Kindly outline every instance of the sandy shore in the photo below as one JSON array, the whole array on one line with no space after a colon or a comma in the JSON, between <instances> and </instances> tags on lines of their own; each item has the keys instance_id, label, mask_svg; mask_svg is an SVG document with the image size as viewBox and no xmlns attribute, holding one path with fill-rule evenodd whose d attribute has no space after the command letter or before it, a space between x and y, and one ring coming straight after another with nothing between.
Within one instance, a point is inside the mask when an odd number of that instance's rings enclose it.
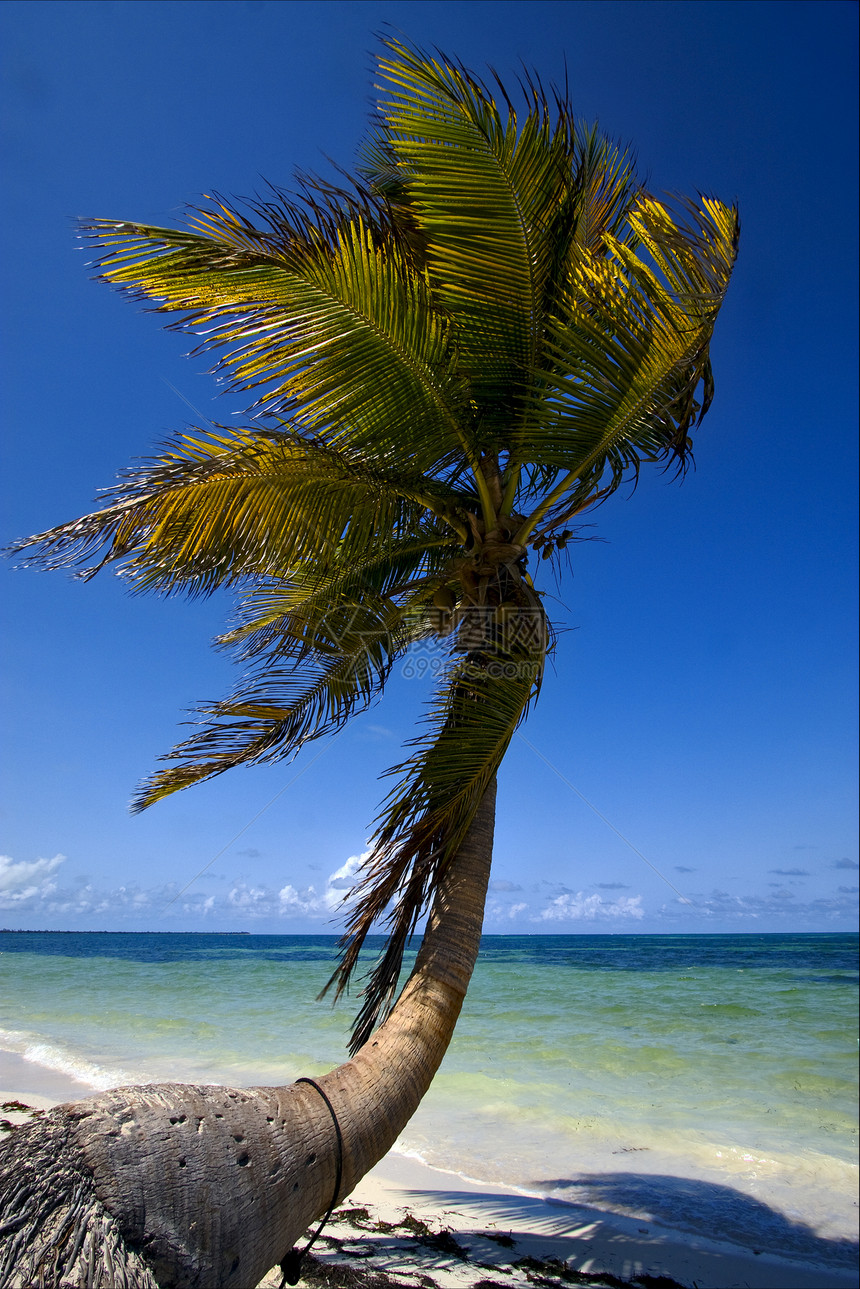
<instances>
[{"instance_id":1,"label":"sandy shore","mask_svg":"<svg viewBox=\"0 0 860 1289\"><path fill-rule=\"evenodd\" d=\"M837 1289L857 1284L854 1274L777 1258L583 1206L556 1204L498 1187L474 1183L392 1153L364 1178L350 1198L333 1216L304 1263L303 1285L334 1289L402 1287L406 1289L522 1289L528 1285L570 1285L601 1286L637 1283L645 1289L670 1289L674 1285L707 1289ZM0 1103L18 1102L39 1109L87 1095L92 1090L16 1056L0 1052ZM3 1108L0 1117L14 1124L27 1121L27 1113ZM260 1289L278 1289L281 1274L273 1270L261 1283Z\"/></svg>"}]
</instances>

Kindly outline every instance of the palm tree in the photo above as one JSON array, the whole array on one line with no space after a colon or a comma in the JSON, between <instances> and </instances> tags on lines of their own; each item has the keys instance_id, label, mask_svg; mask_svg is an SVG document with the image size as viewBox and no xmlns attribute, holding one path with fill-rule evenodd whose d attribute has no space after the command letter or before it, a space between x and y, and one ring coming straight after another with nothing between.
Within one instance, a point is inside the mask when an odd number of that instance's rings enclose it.
<instances>
[{"instance_id":1,"label":"palm tree","mask_svg":"<svg viewBox=\"0 0 860 1289\"><path fill-rule=\"evenodd\" d=\"M340 186L305 177L293 197L276 189L241 209L215 197L179 231L99 219L84 226L98 247L101 276L193 334L234 389L259 391L249 426L190 431L124 477L97 511L22 542L44 567L81 567L85 577L112 563L135 589L206 594L225 586L242 592L238 624L222 638L248 666L234 695L202 710L202 725L140 789L136 808L238 765L291 757L309 741L337 729L381 693L396 661L416 642L428 642L446 662L424 732L413 741L380 813L369 859L353 894L334 989L346 989L369 929L382 921L388 942L365 986L348 1061L314 1084L241 1090L165 1085L119 1090L61 1109L16 1136L17 1170L0 1227L7 1235L6 1272L17 1263L26 1283L114 1284L158 1285L251 1285L388 1150L426 1091L450 1039L477 954L492 847L496 771L536 692L554 634L528 569L529 552L553 561L576 534L577 518L650 462L685 470L692 431L712 400L709 342L737 252L738 213L715 199L660 201L639 185L631 158L596 131L576 124L567 98L526 79L520 115L497 79L492 90L457 63L387 40L379 57L380 101L356 177ZM429 918L414 970L393 1005L405 947L425 912Z\"/></svg>"}]
</instances>

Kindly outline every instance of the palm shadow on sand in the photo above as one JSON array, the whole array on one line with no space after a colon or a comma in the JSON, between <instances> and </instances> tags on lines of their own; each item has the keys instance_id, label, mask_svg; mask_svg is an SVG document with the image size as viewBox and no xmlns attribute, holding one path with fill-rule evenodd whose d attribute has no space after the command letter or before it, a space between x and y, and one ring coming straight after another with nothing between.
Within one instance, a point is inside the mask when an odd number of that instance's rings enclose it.
<instances>
[{"instance_id":1,"label":"palm shadow on sand","mask_svg":"<svg viewBox=\"0 0 860 1289\"><path fill-rule=\"evenodd\" d=\"M669 1175L620 1172L605 1174L583 1174L575 1178L536 1180L529 1185L543 1192L551 1192L548 1203L594 1206L637 1216L647 1212L649 1221L665 1228L736 1245L743 1249L818 1263L834 1267L857 1266L858 1243L847 1239L829 1239L818 1235L814 1229L802 1221L789 1219L784 1213L735 1188L711 1182Z\"/></svg>"},{"instance_id":2,"label":"palm shadow on sand","mask_svg":"<svg viewBox=\"0 0 860 1289\"><path fill-rule=\"evenodd\" d=\"M831 1268L836 1272L857 1266L858 1246L853 1240L823 1238L804 1222L793 1220L766 1204L729 1186L676 1176L623 1173L585 1174L572 1178L533 1179L523 1185L545 1193L544 1198L455 1190L433 1193L436 1210L480 1208L483 1223L490 1216L499 1229L518 1227L518 1238L540 1241L548 1257L579 1260L579 1251L586 1253L596 1234L614 1241L635 1238L650 1247L668 1243L671 1232L680 1232L705 1240L735 1246L739 1254L770 1255ZM607 1220L606 1210L621 1215L620 1221Z\"/></svg>"},{"instance_id":3,"label":"palm shadow on sand","mask_svg":"<svg viewBox=\"0 0 860 1289\"><path fill-rule=\"evenodd\" d=\"M531 1284L628 1285L641 1289L667 1289L680 1283L665 1273L671 1268L689 1284L691 1275L704 1274L709 1283L726 1270L725 1257L776 1256L797 1264L791 1284L812 1284L803 1268L813 1265L829 1285L853 1283L851 1271L856 1265L857 1245L848 1239L825 1239L806 1225L729 1186L672 1176L617 1173L529 1181L527 1187L554 1194L542 1198L472 1190L404 1190L405 1219L397 1223L379 1222L362 1208L334 1214L332 1239L323 1241L349 1259L349 1268L316 1259L308 1283L334 1289L380 1289L416 1281L433 1286L436 1271L469 1264L473 1285L485 1289L504 1285L497 1275L520 1271ZM433 1230L409 1211L410 1198L419 1212L431 1200L434 1218L443 1227ZM678 1231L692 1236L686 1267L677 1262ZM338 1218L352 1224L353 1236L345 1238L337 1229ZM464 1229L462 1218L474 1212L475 1225Z\"/></svg>"}]
</instances>

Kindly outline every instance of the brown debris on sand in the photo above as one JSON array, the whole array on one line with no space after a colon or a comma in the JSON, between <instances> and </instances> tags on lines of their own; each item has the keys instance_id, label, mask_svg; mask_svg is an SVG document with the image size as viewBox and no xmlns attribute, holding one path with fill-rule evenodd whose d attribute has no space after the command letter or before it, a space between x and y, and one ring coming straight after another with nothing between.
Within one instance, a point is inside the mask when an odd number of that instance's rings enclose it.
<instances>
[{"instance_id":1,"label":"brown debris on sand","mask_svg":"<svg viewBox=\"0 0 860 1289\"><path fill-rule=\"evenodd\" d=\"M579 1272L557 1258L517 1254L517 1241L509 1234L499 1231L470 1232L467 1242L445 1225L432 1223L404 1208L397 1222L376 1217L366 1205L336 1209L318 1243L324 1250L304 1257L300 1284L313 1289L528 1289L567 1289L567 1285L592 1289L685 1289L677 1280L645 1274L628 1281L609 1274ZM259 1289L271 1289L279 1284L279 1275L274 1272L266 1277Z\"/></svg>"}]
</instances>

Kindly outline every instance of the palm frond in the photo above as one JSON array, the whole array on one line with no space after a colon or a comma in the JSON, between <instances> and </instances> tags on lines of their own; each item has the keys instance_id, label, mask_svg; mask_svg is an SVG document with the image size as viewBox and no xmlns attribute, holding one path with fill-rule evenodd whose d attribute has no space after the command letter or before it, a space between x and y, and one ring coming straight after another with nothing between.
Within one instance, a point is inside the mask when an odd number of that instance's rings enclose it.
<instances>
[{"instance_id":1,"label":"palm frond","mask_svg":"<svg viewBox=\"0 0 860 1289\"><path fill-rule=\"evenodd\" d=\"M27 563L52 568L85 566L82 575L87 578L109 563L123 562L123 571L133 589L180 590L194 595L246 577L285 576L305 563L320 569L343 563L350 553L360 560L373 545L420 528L428 511L450 530L464 530L456 515L474 504L474 497L409 469L398 474L357 453L347 453L288 434L242 430L184 435L153 460L125 474L100 510L17 543L11 551L30 550ZM86 568L86 562L100 556L100 563Z\"/></svg>"},{"instance_id":2,"label":"palm frond","mask_svg":"<svg viewBox=\"0 0 860 1289\"><path fill-rule=\"evenodd\" d=\"M464 382L456 375L446 320L433 308L427 286L393 238L355 213L337 222L321 215L321 227L307 225L298 209L284 208L280 225L271 214L269 229L257 229L239 213L223 203L196 211L189 231L98 219L82 226L99 249L100 277L140 299L156 301L156 312L185 314L172 327L202 337L197 352L216 352L215 368L236 391L267 387L256 407L287 416L298 432L402 464L408 456L418 471L437 471L462 458Z\"/></svg>"},{"instance_id":3,"label":"palm frond","mask_svg":"<svg viewBox=\"0 0 860 1289\"><path fill-rule=\"evenodd\" d=\"M389 601L366 595L360 603L338 605L302 625L288 615L282 619L278 641L259 658L230 699L201 707L197 713L206 722L201 730L172 749L162 760L180 763L153 775L141 785L131 807L136 812L191 784L201 782L239 765L256 764L291 758L308 742L339 730L356 711L363 710L382 692L395 659L415 636L415 621ZM278 647L287 637L288 645L278 658Z\"/></svg>"},{"instance_id":4,"label":"palm frond","mask_svg":"<svg viewBox=\"0 0 860 1289\"><path fill-rule=\"evenodd\" d=\"M434 292L455 326L461 366L468 373L472 394L487 426L503 427L534 364L539 346L545 281L554 243L549 229L569 179L564 128L553 128L546 102L536 101L520 123L510 103L504 120L489 90L461 66L432 59L393 41L387 43L394 57L380 57L384 96L380 106L388 149L398 164L403 190L416 219Z\"/></svg>"},{"instance_id":5,"label":"palm frond","mask_svg":"<svg viewBox=\"0 0 860 1289\"><path fill-rule=\"evenodd\" d=\"M572 188L575 215L573 236L576 244L593 257L600 258L607 253L607 236L629 239L629 217L642 190L641 182L637 179L634 156L602 135L594 125L572 128L571 149L575 176Z\"/></svg>"},{"instance_id":6,"label":"palm frond","mask_svg":"<svg viewBox=\"0 0 860 1289\"><path fill-rule=\"evenodd\" d=\"M477 629L484 642L477 647L474 637L452 641L454 650L467 644L466 656L454 662L428 716L428 733L412 741L413 756L387 773L400 778L384 805L362 878L353 892L340 965L326 987L336 986L336 997L346 990L368 932L380 918L387 928L387 944L363 992L364 1000L352 1034L352 1050L356 1051L386 1014L396 989L404 949L444 870L462 842L486 788L495 775L514 732L538 692L548 643L546 619L536 596L522 613L488 611L467 624L470 634Z\"/></svg>"},{"instance_id":7,"label":"palm frond","mask_svg":"<svg viewBox=\"0 0 860 1289\"><path fill-rule=\"evenodd\" d=\"M373 549L350 554L332 566L309 565L295 572L289 581L282 580L258 586L240 607L238 624L218 639L220 645L240 648L240 657L245 660L266 651L270 659L297 653L294 642L314 637L314 624L319 614L327 615L335 605L358 604L366 597L383 601L391 600L405 613L415 613L451 575L451 567L459 548L456 539L439 532L439 525L428 524L407 537L384 540L381 534Z\"/></svg>"},{"instance_id":8,"label":"palm frond","mask_svg":"<svg viewBox=\"0 0 860 1289\"><path fill-rule=\"evenodd\" d=\"M516 451L527 460L564 473L532 517L531 529L548 514L566 518L599 491L608 496L630 472L635 476L642 461L674 460L682 467L690 449L689 430L706 413L712 393L709 344L715 318L727 288L737 249L737 211L711 199L684 207L685 220L673 216L666 205L642 194L628 218L644 252L606 232L607 256L601 259L577 257L567 294L565 317L548 318L546 348L553 361L554 375L548 370L545 389L519 434Z\"/></svg>"}]
</instances>

